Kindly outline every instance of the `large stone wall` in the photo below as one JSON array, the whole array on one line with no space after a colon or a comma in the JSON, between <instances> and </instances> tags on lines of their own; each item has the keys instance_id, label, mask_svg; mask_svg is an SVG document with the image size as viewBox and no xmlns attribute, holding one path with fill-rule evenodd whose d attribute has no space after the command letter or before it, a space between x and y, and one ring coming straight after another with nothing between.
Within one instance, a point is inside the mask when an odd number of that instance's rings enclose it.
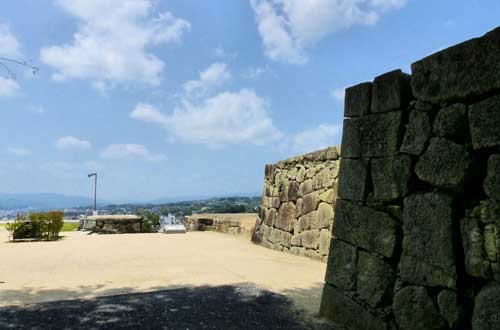
<instances>
[{"instance_id":1,"label":"large stone wall","mask_svg":"<svg viewBox=\"0 0 500 330\"><path fill-rule=\"evenodd\" d=\"M269 248L315 259L326 261L329 249L333 219L333 213L337 192L337 180L339 169L339 148L334 146L321 150L292 158L270 165L266 165L265 172L265 181L260 213L260 220L252 240L257 243Z\"/></svg>"},{"instance_id":2,"label":"large stone wall","mask_svg":"<svg viewBox=\"0 0 500 330\"><path fill-rule=\"evenodd\" d=\"M397 70L380 76L373 81L346 89L345 114L339 184L339 199L336 206L334 226L320 314L352 330L383 329L471 329L475 330L500 329L500 28L481 38L470 40L422 59L412 65L412 77Z\"/></svg>"}]
</instances>

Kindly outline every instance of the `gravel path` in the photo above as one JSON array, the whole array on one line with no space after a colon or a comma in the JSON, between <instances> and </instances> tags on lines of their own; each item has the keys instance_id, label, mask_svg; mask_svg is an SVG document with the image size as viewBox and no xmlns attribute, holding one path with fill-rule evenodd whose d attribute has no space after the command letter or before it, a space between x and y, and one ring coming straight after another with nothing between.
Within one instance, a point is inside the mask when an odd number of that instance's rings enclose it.
<instances>
[{"instance_id":1,"label":"gravel path","mask_svg":"<svg viewBox=\"0 0 500 330\"><path fill-rule=\"evenodd\" d=\"M320 330L333 329L331 325L307 316L294 308L292 303L284 296L261 290L251 285L226 285L214 287L198 287L101 297L88 300L83 299L49 302L23 306L0 307L0 329L41 329L45 330L74 329L84 330L91 329L170 329L180 330L211 329L250 329L254 330L265 329L285 329L290 330L309 329Z\"/></svg>"}]
</instances>

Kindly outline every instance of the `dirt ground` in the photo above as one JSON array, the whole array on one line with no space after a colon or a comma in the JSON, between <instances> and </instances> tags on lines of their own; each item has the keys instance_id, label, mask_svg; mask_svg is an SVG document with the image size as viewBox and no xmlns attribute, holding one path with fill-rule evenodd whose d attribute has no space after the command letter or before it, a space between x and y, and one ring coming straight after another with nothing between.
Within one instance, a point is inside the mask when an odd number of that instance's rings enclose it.
<instances>
[{"instance_id":1,"label":"dirt ground","mask_svg":"<svg viewBox=\"0 0 500 330\"><path fill-rule=\"evenodd\" d=\"M62 240L54 242L35 242L7 243L7 232L0 228L0 306L23 305L42 302L174 289L246 284L286 296L292 300L295 306L315 315L318 310L326 265L319 262L267 249L253 244L243 238L212 232L192 232L185 234L153 234L91 235L81 232L67 232Z\"/></svg>"}]
</instances>

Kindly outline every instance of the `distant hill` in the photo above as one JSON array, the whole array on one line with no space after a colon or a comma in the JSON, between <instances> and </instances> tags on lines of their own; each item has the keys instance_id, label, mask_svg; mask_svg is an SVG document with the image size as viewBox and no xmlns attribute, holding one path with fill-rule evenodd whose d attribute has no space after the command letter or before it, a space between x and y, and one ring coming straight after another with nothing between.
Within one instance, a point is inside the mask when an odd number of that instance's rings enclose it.
<instances>
[{"instance_id":1,"label":"distant hill","mask_svg":"<svg viewBox=\"0 0 500 330\"><path fill-rule=\"evenodd\" d=\"M203 201L213 199L217 199L231 197L260 197L262 193L256 192L254 193L233 193L214 195L190 195L175 197L168 197L160 198L141 203L133 203L136 204L149 204L158 205L172 203L182 202L199 201Z\"/></svg>"},{"instance_id":2,"label":"distant hill","mask_svg":"<svg viewBox=\"0 0 500 330\"><path fill-rule=\"evenodd\" d=\"M48 193L37 193L15 194L10 194L0 193L0 209L20 209L24 208L43 209L61 209L82 206L93 206L93 200L94 199L80 196L70 196L62 194Z\"/></svg>"}]
</instances>

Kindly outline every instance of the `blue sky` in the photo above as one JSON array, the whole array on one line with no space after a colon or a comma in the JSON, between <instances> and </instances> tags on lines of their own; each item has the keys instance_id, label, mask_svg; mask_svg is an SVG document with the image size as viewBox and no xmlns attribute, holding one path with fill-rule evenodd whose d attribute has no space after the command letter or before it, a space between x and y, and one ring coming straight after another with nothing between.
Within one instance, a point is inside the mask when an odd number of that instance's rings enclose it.
<instances>
[{"instance_id":1,"label":"blue sky","mask_svg":"<svg viewBox=\"0 0 500 330\"><path fill-rule=\"evenodd\" d=\"M297 154L340 143L344 88L397 68L409 72L411 62L454 44L483 34L500 24L500 3L496 0L463 1L385 0L224 0L212 1L178 0L18 0L4 3L0 17L0 57L31 60L40 69L38 75L11 65L17 80L9 79L4 71L0 81L0 153L3 160L0 164L1 193L52 192L76 195L90 195L92 187L86 173L96 170L100 176L99 195L110 201L141 201L169 196L216 195L260 192L262 186L264 165Z\"/></svg>"}]
</instances>

